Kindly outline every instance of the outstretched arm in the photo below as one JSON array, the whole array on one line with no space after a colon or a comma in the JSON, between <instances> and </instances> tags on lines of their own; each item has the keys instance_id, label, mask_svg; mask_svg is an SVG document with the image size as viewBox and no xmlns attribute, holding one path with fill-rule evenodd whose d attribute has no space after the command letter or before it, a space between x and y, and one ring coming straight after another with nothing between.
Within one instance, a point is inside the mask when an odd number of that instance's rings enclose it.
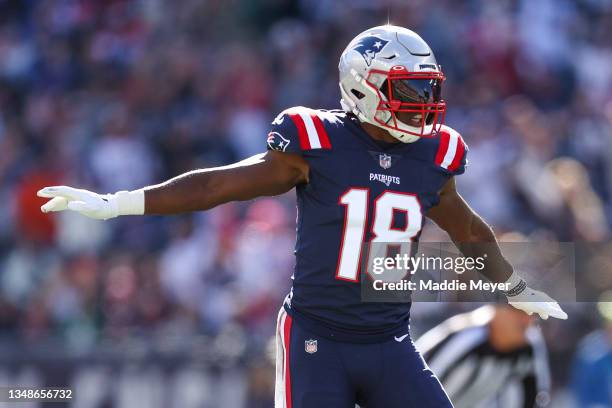
<instances>
[{"instance_id":1,"label":"outstretched arm","mask_svg":"<svg viewBox=\"0 0 612 408\"><path fill-rule=\"evenodd\" d=\"M515 272L510 264L504 257L500 249L493 231L483 220L465 201L457 191L454 178L451 178L440 191L440 203L428 211L427 216L448 233L452 240L466 257L483 257L485 266L483 273L492 282L507 284L508 290L503 292L508 298L509 304L524 311L529 314L538 313L544 320L550 316L564 319L568 317L555 301L545 294L528 287L523 279Z\"/></svg>"},{"instance_id":2,"label":"outstretched arm","mask_svg":"<svg viewBox=\"0 0 612 408\"><path fill-rule=\"evenodd\" d=\"M308 164L300 155L273 151L269 151L228 166L190 171L160 184L129 192L125 191L105 195L101 195L88 191L65 186L46 187L38 192L39 196L52 199L40 208L44 212L71 210L93 218L106 219L121 215L140 214L174 214L209 209L226 202L247 200L261 196L269 196L281 194L288 191L296 185L308 182Z\"/></svg>"},{"instance_id":3,"label":"outstretched arm","mask_svg":"<svg viewBox=\"0 0 612 408\"><path fill-rule=\"evenodd\" d=\"M272 196L285 193L298 184L308 182L308 164L300 155L273 151L269 151L264 154L260 154L231 165L208 169L195 170L184 174L157 185L145 188L145 214L172 214L190 211L205 210L230 201L243 201L262 196Z\"/></svg>"}]
</instances>

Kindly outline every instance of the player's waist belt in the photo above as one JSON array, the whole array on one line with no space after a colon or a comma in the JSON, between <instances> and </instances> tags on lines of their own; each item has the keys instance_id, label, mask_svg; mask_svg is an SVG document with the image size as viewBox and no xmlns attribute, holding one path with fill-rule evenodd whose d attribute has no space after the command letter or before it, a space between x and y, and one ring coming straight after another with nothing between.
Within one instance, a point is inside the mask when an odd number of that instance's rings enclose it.
<instances>
[{"instance_id":1,"label":"player's waist belt","mask_svg":"<svg viewBox=\"0 0 612 408\"><path fill-rule=\"evenodd\" d=\"M402 335L407 334L409 329L408 322L408 318L391 327L375 328L370 327L352 328L338 327L338 326L309 315L305 312L296 310L294 307L289 307L285 302L284 307L287 312L299 326L313 333L328 339L337 341L353 343L374 343L386 341L397 335Z\"/></svg>"}]
</instances>

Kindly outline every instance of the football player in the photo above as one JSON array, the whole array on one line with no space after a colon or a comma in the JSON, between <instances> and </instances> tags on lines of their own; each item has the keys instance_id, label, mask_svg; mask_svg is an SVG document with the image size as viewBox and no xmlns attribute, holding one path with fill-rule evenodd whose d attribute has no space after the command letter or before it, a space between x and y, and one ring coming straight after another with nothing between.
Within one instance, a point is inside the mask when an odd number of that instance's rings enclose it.
<instances>
[{"instance_id":1,"label":"football player","mask_svg":"<svg viewBox=\"0 0 612 408\"><path fill-rule=\"evenodd\" d=\"M506 282L508 303L530 314L567 318L556 302L542 292L531 289L502 256L491 228L469 207L456 190L454 176L464 173L468 148L459 133L443 124L446 105L441 95L444 76L428 44L415 33L402 27L387 25L369 29L353 39L341 55L339 65L342 110L328 111L295 106L280 113L272 123L267 138L267 152L228 166L191 171L158 185L104 195L65 186L44 187L38 195L52 199L41 207L44 212L71 210L92 218L107 219L122 215L173 214L210 209L223 203L277 195L296 188L298 209L293 286L278 314L276 408L353 407L357 403L366 408L447 407L452 405L439 383L416 350L408 333L410 302L362 302L359 267L365 242L416 243L426 216L442 227L465 255L479 252L474 243L490 243L485 276L493 282Z\"/></svg>"}]
</instances>

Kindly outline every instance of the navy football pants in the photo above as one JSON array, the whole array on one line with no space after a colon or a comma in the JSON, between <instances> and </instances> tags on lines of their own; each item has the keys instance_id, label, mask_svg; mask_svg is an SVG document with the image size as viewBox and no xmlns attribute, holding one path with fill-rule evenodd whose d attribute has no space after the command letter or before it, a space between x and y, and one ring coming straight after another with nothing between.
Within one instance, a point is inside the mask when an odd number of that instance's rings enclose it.
<instances>
[{"instance_id":1,"label":"navy football pants","mask_svg":"<svg viewBox=\"0 0 612 408\"><path fill-rule=\"evenodd\" d=\"M347 343L334 341L312 334L296 324L282 308L278 316L276 339L277 352L276 359L276 381L275 408L354 408L357 403L363 408L453 408L451 403L438 380L428 367L414 346L408 335L400 343L394 339L380 343L366 344Z\"/></svg>"}]
</instances>

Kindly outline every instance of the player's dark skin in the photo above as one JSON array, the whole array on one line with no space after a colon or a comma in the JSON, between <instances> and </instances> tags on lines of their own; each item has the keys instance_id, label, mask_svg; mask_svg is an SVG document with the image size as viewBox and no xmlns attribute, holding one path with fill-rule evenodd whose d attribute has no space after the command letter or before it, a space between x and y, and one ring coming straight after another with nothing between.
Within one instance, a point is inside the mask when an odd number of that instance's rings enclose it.
<instances>
[{"instance_id":1,"label":"player's dark skin","mask_svg":"<svg viewBox=\"0 0 612 408\"><path fill-rule=\"evenodd\" d=\"M216 168L193 170L157 185L145 188L145 214L173 214L210 209L224 203L235 201L244 201L263 196L274 196L287 192L296 186L309 181L309 166L306 160L297 154L274 151L268 151L234 164ZM492 230L473 209L469 206L456 189L455 180L451 177L440 191L440 203L428 211L426 216L447 232L452 240L465 256L477 257L486 254L484 275L493 282L505 282L512 273L512 268L502 255ZM401 143L385 130L367 123L361 123L362 128L374 139L385 142Z\"/></svg>"}]
</instances>

